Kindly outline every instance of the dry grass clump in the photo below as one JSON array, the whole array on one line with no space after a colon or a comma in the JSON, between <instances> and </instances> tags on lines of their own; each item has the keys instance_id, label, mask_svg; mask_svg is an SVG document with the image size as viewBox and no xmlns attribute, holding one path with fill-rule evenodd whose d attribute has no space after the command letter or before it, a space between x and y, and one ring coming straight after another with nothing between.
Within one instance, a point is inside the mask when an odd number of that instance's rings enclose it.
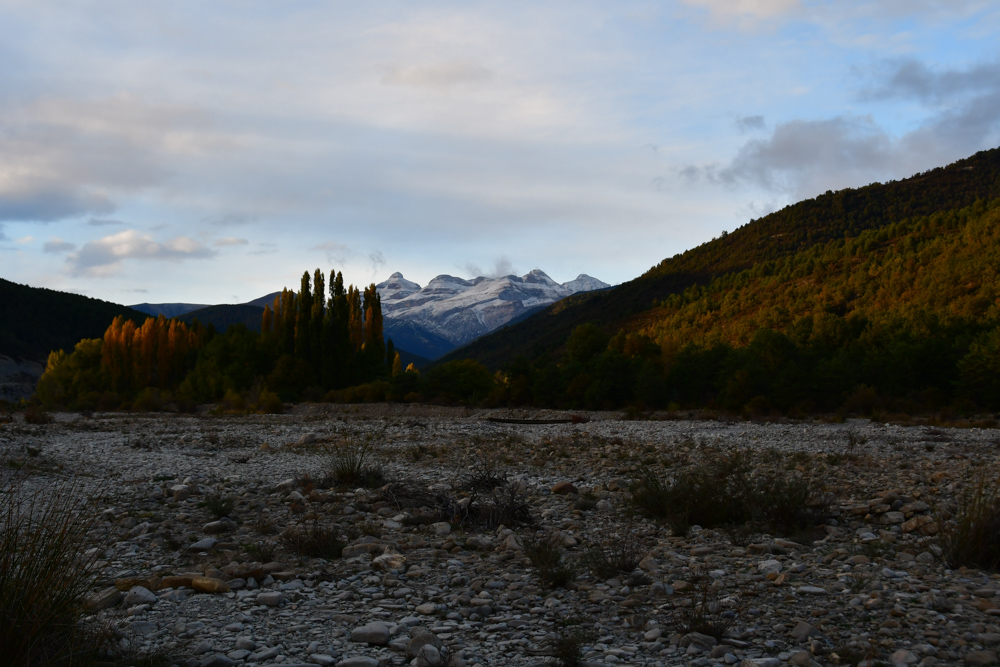
<instances>
[{"instance_id":1,"label":"dry grass clump","mask_svg":"<svg viewBox=\"0 0 1000 667\"><path fill-rule=\"evenodd\" d=\"M558 632L552 643L551 653L560 667L576 667L583 662L583 647L593 641L594 637L593 633L578 627L571 629L565 629Z\"/></svg>"},{"instance_id":2,"label":"dry grass clump","mask_svg":"<svg viewBox=\"0 0 1000 667\"><path fill-rule=\"evenodd\" d=\"M538 538L531 535L526 535L519 538L523 550L543 584L551 588L557 588L564 587L577 578L577 571L565 561L561 550L546 537Z\"/></svg>"},{"instance_id":3,"label":"dry grass clump","mask_svg":"<svg viewBox=\"0 0 1000 667\"><path fill-rule=\"evenodd\" d=\"M205 505L209 512L215 517L219 519L229 516L235 508L235 500L230 496L223 496L212 494L205 497Z\"/></svg>"},{"instance_id":4,"label":"dry grass clump","mask_svg":"<svg viewBox=\"0 0 1000 667\"><path fill-rule=\"evenodd\" d=\"M738 450L692 465L667 478L662 478L648 466L640 468L632 485L632 504L642 515L667 521L675 533L684 534L693 524L708 528L744 526L749 523L762 526L782 534L794 534L816 525L827 513L829 502L808 480L789 471L755 466L751 452Z\"/></svg>"},{"instance_id":5,"label":"dry grass clump","mask_svg":"<svg viewBox=\"0 0 1000 667\"><path fill-rule=\"evenodd\" d=\"M328 476L332 478L337 485L352 487L376 488L385 484L385 476L383 466L375 460L375 449L374 445L375 437L370 435L359 445L342 444L328 449Z\"/></svg>"},{"instance_id":6,"label":"dry grass clump","mask_svg":"<svg viewBox=\"0 0 1000 667\"><path fill-rule=\"evenodd\" d=\"M598 543L591 545L582 556L582 562L597 578L605 580L624 574L629 574L636 570L639 564L650 550L634 528L633 523L630 521L617 530L608 530L602 533Z\"/></svg>"},{"instance_id":7,"label":"dry grass clump","mask_svg":"<svg viewBox=\"0 0 1000 667\"><path fill-rule=\"evenodd\" d=\"M742 609L741 600L735 595L722 597L722 589L714 588L710 579L703 575L697 575L691 578L693 586L688 593L678 595L672 607L671 624L677 632L684 634L695 632L713 637L718 640L723 639L735 625Z\"/></svg>"},{"instance_id":8,"label":"dry grass clump","mask_svg":"<svg viewBox=\"0 0 1000 667\"><path fill-rule=\"evenodd\" d=\"M960 501L958 510L953 520L945 524L940 539L946 562L953 568L962 566L973 567L996 572L1000 566L1000 491L995 480L982 469L977 475L973 484L966 488Z\"/></svg>"},{"instance_id":9,"label":"dry grass clump","mask_svg":"<svg viewBox=\"0 0 1000 667\"><path fill-rule=\"evenodd\" d=\"M316 557L331 560L341 557L343 549L347 544L336 529L320 525L315 517L311 522L286 529L278 538L281 545L290 551L300 556Z\"/></svg>"},{"instance_id":10,"label":"dry grass clump","mask_svg":"<svg viewBox=\"0 0 1000 667\"><path fill-rule=\"evenodd\" d=\"M97 510L95 499L83 497L72 483L50 486L44 493L27 491L23 478L8 478L0 486L0 651L4 664L17 665L75 666L133 664L156 662L164 659L138 654L103 622L81 622L86 599L95 584L97 573L94 563L103 554L106 543L98 542L91 549Z\"/></svg>"},{"instance_id":11,"label":"dry grass clump","mask_svg":"<svg viewBox=\"0 0 1000 667\"><path fill-rule=\"evenodd\" d=\"M51 414L40 407L36 406L29 406L24 410L23 415L24 422L30 424L40 425L53 423L54 419Z\"/></svg>"}]
</instances>

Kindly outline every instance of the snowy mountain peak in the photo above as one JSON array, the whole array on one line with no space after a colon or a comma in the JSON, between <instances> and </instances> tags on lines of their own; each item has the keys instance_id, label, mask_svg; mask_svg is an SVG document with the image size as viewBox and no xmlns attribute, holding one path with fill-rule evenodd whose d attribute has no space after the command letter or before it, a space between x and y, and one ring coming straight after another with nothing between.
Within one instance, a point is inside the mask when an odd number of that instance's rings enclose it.
<instances>
[{"instance_id":1,"label":"snowy mountain peak","mask_svg":"<svg viewBox=\"0 0 1000 667\"><path fill-rule=\"evenodd\" d=\"M419 291L421 287L419 284L405 279L400 272L395 272L385 281L376 285L376 287L383 300L397 300Z\"/></svg>"},{"instance_id":2,"label":"snowy mountain peak","mask_svg":"<svg viewBox=\"0 0 1000 667\"><path fill-rule=\"evenodd\" d=\"M590 291L608 288L610 285L590 276L586 274L580 274L576 279L565 283L561 286L574 293Z\"/></svg>"},{"instance_id":3,"label":"snowy mountain peak","mask_svg":"<svg viewBox=\"0 0 1000 667\"><path fill-rule=\"evenodd\" d=\"M461 345L504 325L529 311L546 306L575 293L608 287L605 283L583 274L562 286L538 268L520 277L512 275L490 278L481 276L468 280L445 274L436 276L424 287L407 280L398 272L377 286L380 294L387 331L407 321L456 345Z\"/></svg>"}]
</instances>

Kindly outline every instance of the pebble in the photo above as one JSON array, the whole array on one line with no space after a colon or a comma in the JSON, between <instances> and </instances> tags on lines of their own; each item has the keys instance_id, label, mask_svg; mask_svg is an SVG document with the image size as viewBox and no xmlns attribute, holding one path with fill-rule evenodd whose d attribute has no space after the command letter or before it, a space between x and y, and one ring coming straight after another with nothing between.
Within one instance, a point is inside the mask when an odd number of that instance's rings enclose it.
<instances>
[{"instance_id":1,"label":"pebble","mask_svg":"<svg viewBox=\"0 0 1000 667\"><path fill-rule=\"evenodd\" d=\"M593 638L584 648L584 664L667 666L826 664L830 651L850 649L890 664L998 664L995 648L1000 645L1000 580L976 570L948 570L932 537L939 517L957 501L972 460L997 465L997 429L947 429L948 443L925 448L926 427L901 427L855 421L845 424L761 424L749 422L669 421L631 422L594 412L588 424L531 427L487 423L478 410L406 406L298 406L288 415L225 417L150 415L63 415L32 433L47 452L110 500L98 523L122 533L102 557L100 579L89 600L108 605L99 615L127 612L128 626L144 645L197 661L192 665L468 665L543 665L553 636L581 621ZM763 462L805 459L799 470L834 496L833 514L812 539L757 534L749 546L734 545L723 531L695 528L684 537L637 518L632 525L650 550L639 571L598 579L578 564L585 551L612 538L608 532L628 508L629 472L643 460L673 461L729 446L754 448ZM325 461L316 441L359 440L376 433L388 477L468 507L461 484L470 455L485 443L506 461L508 475L524 492L536 524L532 529L504 524L492 530L468 529L449 518L386 500L379 489L310 488L306 474L321 480ZM278 547L274 563L252 562L247 545L276 543L276 533L257 532L255 526L309 525L312 516L356 531L340 558L290 557ZM672 630L673 609L699 591L701 580L722 600L738 601L733 635L722 643ZM552 538L580 575L569 588L546 589L526 561L516 538L532 530ZM238 500L230 520L214 519L197 499L209 493ZM844 458L848 430L864 433L868 441L856 462ZM263 442L295 443L311 433L310 448L262 447ZM17 445L18 434L0 431L0 448ZM141 432L148 449L127 446ZM598 500L585 508L572 494ZM109 585L116 581L135 582L123 591ZM217 521L229 530L206 529Z\"/></svg>"}]
</instances>

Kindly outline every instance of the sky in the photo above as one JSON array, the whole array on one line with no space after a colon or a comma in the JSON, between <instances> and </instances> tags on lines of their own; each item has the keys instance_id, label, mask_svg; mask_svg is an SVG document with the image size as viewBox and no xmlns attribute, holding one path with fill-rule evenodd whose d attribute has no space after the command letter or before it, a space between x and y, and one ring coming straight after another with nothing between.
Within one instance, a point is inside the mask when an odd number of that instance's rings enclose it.
<instances>
[{"instance_id":1,"label":"sky","mask_svg":"<svg viewBox=\"0 0 1000 667\"><path fill-rule=\"evenodd\" d=\"M658 262L796 201L838 189L903 178L1000 145L1000 8L995 0L883 0L441 1L71 0L0 0L0 277L22 284L74 292L119 303L239 303L297 284L303 271L339 269L350 284L378 283L397 270L422 285L440 273L467 278L543 270L560 283L585 273L614 284L633 279Z\"/></svg>"}]
</instances>

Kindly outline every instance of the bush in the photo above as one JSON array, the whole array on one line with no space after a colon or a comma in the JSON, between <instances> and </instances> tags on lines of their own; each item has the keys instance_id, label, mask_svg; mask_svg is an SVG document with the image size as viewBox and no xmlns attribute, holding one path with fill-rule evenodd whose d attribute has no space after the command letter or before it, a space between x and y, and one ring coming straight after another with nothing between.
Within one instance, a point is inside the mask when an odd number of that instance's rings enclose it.
<instances>
[{"instance_id":1,"label":"bush","mask_svg":"<svg viewBox=\"0 0 1000 667\"><path fill-rule=\"evenodd\" d=\"M719 640L726 636L737 620L741 609L739 601L736 597L720 598L720 592L712 587L709 578L703 575L692 577L693 588L686 596L686 603L675 602L672 611L672 624L677 632L684 634L695 632L711 636Z\"/></svg>"},{"instance_id":2,"label":"bush","mask_svg":"<svg viewBox=\"0 0 1000 667\"><path fill-rule=\"evenodd\" d=\"M85 600L96 581L95 560L104 554L104 545L88 550L95 519L98 515L93 499L83 499L72 485L63 485L45 493L28 493L17 479L0 486L3 501L0 510L0 648L5 665L87 665L114 662L121 649L116 639L94 625L79 623Z\"/></svg>"},{"instance_id":3,"label":"bush","mask_svg":"<svg viewBox=\"0 0 1000 667\"><path fill-rule=\"evenodd\" d=\"M207 496L205 500L206 507L211 514L220 519L229 516L235 508L235 500L231 497L224 497L213 494Z\"/></svg>"},{"instance_id":4,"label":"bush","mask_svg":"<svg viewBox=\"0 0 1000 667\"><path fill-rule=\"evenodd\" d=\"M963 566L980 568L985 570L996 571L1000 565L1000 493L995 480L988 479L987 471L980 471L971 487L966 489L960 501L959 508L953 520L945 524L940 540L946 562L953 568Z\"/></svg>"},{"instance_id":5,"label":"bush","mask_svg":"<svg viewBox=\"0 0 1000 667\"><path fill-rule=\"evenodd\" d=\"M26 423L38 425L54 423L53 417L48 412L41 408L36 406L30 406L24 410L23 418Z\"/></svg>"},{"instance_id":6,"label":"bush","mask_svg":"<svg viewBox=\"0 0 1000 667\"><path fill-rule=\"evenodd\" d=\"M583 660L583 646L593 641L594 635L580 628L576 628L571 631L560 631L552 641L552 654L556 659L560 667L577 667Z\"/></svg>"},{"instance_id":7,"label":"bush","mask_svg":"<svg viewBox=\"0 0 1000 667\"><path fill-rule=\"evenodd\" d=\"M575 569L563 561L563 556L558 547L547 538L537 538L533 536L521 536L520 540L522 549L544 585L553 588L563 587L576 579L577 574Z\"/></svg>"},{"instance_id":8,"label":"bush","mask_svg":"<svg viewBox=\"0 0 1000 667\"><path fill-rule=\"evenodd\" d=\"M384 473L382 466L374 461L374 436L368 436L360 446L340 445L328 450L329 468L328 473L338 485L353 487L375 488L383 485L385 480Z\"/></svg>"},{"instance_id":9,"label":"bush","mask_svg":"<svg viewBox=\"0 0 1000 667\"><path fill-rule=\"evenodd\" d=\"M305 556L332 559L340 558L346 543L334 529L321 526L315 518L310 524L288 528L279 538L282 546L300 556Z\"/></svg>"},{"instance_id":10,"label":"bush","mask_svg":"<svg viewBox=\"0 0 1000 667\"><path fill-rule=\"evenodd\" d=\"M598 578L604 580L623 574L631 574L645 557L649 550L639 537L630 521L621 529L605 533L601 542L588 548L583 557L583 561L587 568Z\"/></svg>"},{"instance_id":11,"label":"bush","mask_svg":"<svg viewBox=\"0 0 1000 667\"><path fill-rule=\"evenodd\" d=\"M639 470L632 484L632 504L644 516L666 520L677 534L683 534L693 525L709 528L725 527L736 536L749 522L787 535L812 527L824 517L828 507L828 500L814 489L808 480L781 470L755 472L750 451L738 451L695 465L678 473L672 479L661 479L652 469L645 467Z\"/></svg>"}]
</instances>

